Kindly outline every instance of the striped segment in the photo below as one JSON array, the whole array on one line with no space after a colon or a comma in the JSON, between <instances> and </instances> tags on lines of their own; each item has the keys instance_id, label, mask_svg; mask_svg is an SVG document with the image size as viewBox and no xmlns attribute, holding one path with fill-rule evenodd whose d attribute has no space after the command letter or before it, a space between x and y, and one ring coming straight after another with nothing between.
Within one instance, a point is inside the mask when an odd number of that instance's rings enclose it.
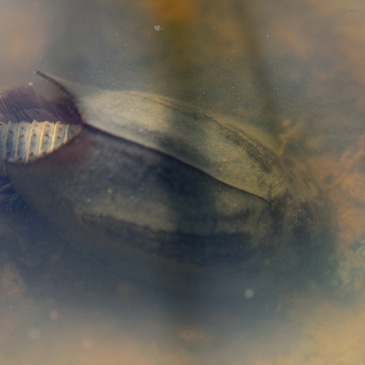
<instances>
[{"instance_id":1,"label":"striped segment","mask_svg":"<svg viewBox=\"0 0 365 365\"><path fill-rule=\"evenodd\" d=\"M15 123L11 122L5 123L0 121L0 153L1 163L0 176L7 176L4 161L16 161L25 163L36 158L50 153L68 141L69 139L80 131L81 125L72 125L59 122L54 123L46 121L42 122L34 121L30 123L26 122Z\"/></svg>"}]
</instances>

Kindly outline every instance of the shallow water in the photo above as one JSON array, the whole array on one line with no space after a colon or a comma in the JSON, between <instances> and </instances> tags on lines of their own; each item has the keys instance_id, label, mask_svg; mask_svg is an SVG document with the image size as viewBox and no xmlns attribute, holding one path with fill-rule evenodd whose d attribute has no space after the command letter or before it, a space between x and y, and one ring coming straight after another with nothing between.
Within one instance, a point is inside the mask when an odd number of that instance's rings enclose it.
<instances>
[{"instance_id":1,"label":"shallow water","mask_svg":"<svg viewBox=\"0 0 365 365\"><path fill-rule=\"evenodd\" d=\"M81 255L59 239L46 225L19 215L1 214L0 219L0 363L9 364L261 364L362 364L365 360L362 338L365 334L364 289L364 241L365 199L363 191L364 171L364 104L361 99L364 89L363 55L365 6L358 2L296 0L273 2L262 0L253 4L242 1L143 1L133 4L127 1L40 1L0 0L2 10L0 16L0 83L3 89L34 82L33 69L45 70L69 79L101 87L152 92L190 102L203 110L229 116L263 129L273 136L283 156L289 156L309 166L329 197L333 219L333 254L324 265L323 276L263 298L250 291L241 299L225 298L215 301L177 296L145 287L109 272Z\"/></svg>"}]
</instances>

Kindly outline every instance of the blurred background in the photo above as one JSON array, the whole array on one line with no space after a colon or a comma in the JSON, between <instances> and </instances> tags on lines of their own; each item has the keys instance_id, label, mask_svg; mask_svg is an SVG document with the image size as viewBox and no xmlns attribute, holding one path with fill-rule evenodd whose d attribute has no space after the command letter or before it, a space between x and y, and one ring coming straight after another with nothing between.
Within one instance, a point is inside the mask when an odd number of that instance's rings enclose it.
<instances>
[{"instance_id":1,"label":"blurred background","mask_svg":"<svg viewBox=\"0 0 365 365\"><path fill-rule=\"evenodd\" d=\"M221 303L194 302L179 298L181 309L171 304L177 298L168 298L109 273L60 242L42 224L30 226L27 222L5 214L0 215L0 364L187 364L359 364L364 362L365 310L364 282L365 242L364 228L365 216L364 176L365 172L364 96L365 86L365 1L266 0L249 1L241 0L142 0L133 2L125 0L0 0L0 89L7 89L36 82L35 68L67 79L104 88L145 91L168 96L193 104L202 110L229 116L264 129L282 144L282 153L293 155L312 169L313 175L329 196L335 213L335 250L325 283L314 282L303 290L280 293L274 302L248 297L241 305L232 307L229 298Z\"/></svg>"}]
</instances>

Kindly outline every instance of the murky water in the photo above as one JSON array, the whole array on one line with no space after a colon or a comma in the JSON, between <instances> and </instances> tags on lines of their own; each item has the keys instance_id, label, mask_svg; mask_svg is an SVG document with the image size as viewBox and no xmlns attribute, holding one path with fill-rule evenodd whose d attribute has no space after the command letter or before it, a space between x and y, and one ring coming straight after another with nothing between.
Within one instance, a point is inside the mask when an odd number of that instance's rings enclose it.
<instances>
[{"instance_id":1,"label":"murky water","mask_svg":"<svg viewBox=\"0 0 365 365\"><path fill-rule=\"evenodd\" d=\"M203 110L230 117L263 129L271 135L279 147L279 153L307 166L329 198L329 215L332 220L332 252L318 278L311 276L285 289L279 286L266 296L258 296L250 287L241 299L225 298L210 300L185 297L147 287L112 273L81 255L56 236L47 224L21 215L2 213L0 219L0 364L215 364L362 364L365 360L362 338L365 334L364 289L364 229L365 213L364 178L364 86L363 55L365 6L360 2L323 1L319 3L311 0L246 2L242 0L218 1L92 1L54 1L0 0L0 86L4 89L35 82L34 69L48 71L71 80L106 88L144 91L165 95L193 104Z\"/></svg>"}]
</instances>

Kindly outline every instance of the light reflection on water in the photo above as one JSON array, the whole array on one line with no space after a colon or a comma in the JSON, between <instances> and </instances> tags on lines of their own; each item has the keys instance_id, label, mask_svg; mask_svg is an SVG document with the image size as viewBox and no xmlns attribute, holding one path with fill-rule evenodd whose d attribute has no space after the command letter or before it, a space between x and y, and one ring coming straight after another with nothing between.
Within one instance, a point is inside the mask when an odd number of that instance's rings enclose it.
<instances>
[{"instance_id":1,"label":"light reflection on water","mask_svg":"<svg viewBox=\"0 0 365 365\"><path fill-rule=\"evenodd\" d=\"M310 288L278 294L274 300L256 298L251 292L239 302L227 299L220 304L174 297L139 286L104 270L66 246L44 227L17 217L1 217L0 292L0 363L9 364L202 364L291 364L362 363L365 358L362 341L365 336L362 257L352 245L363 241L364 204L363 187L363 102L363 17L365 9L362 4L344 4L340 2L283 1L273 4L264 0L248 6L241 2L187 1L182 5L162 0L131 5L127 2L109 1L102 6L92 1L87 7L62 1L0 1L1 86L8 87L28 82L35 67L94 85L156 92L192 102L205 110L247 118L281 136L286 143L285 153L296 153L313 168L313 172L327 188L337 213L336 245L344 258L340 271L329 270L329 283L314 283ZM242 16L246 20L243 26L238 20Z\"/></svg>"}]
</instances>

